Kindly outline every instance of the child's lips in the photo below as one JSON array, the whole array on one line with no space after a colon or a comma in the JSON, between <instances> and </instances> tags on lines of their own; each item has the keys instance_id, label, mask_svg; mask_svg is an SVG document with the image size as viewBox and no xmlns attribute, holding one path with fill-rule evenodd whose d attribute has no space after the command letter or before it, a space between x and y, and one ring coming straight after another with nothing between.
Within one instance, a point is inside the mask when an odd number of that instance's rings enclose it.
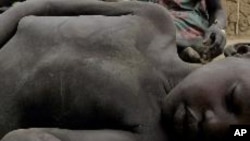
<instances>
[{"instance_id":1,"label":"child's lips","mask_svg":"<svg viewBox=\"0 0 250 141\"><path fill-rule=\"evenodd\" d=\"M176 131L180 133L184 132L184 124L186 112L185 106L184 104L180 104L177 108L176 112L174 114L174 127Z\"/></svg>"},{"instance_id":2,"label":"child's lips","mask_svg":"<svg viewBox=\"0 0 250 141\"><path fill-rule=\"evenodd\" d=\"M183 133L186 134L186 133L190 134L194 134L198 133L199 129L199 123L201 120L201 116L189 107L188 106L184 104L180 104L177 109L174 115L174 127L177 132L183 134Z\"/></svg>"},{"instance_id":3,"label":"child's lips","mask_svg":"<svg viewBox=\"0 0 250 141\"><path fill-rule=\"evenodd\" d=\"M201 120L201 116L200 116L193 110L187 106L186 107L186 113L185 117L186 115L185 122L187 122L183 125L190 131L188 132L194 133L198 133L199 129L199 123Z\"/></svg>"}]
</instances>

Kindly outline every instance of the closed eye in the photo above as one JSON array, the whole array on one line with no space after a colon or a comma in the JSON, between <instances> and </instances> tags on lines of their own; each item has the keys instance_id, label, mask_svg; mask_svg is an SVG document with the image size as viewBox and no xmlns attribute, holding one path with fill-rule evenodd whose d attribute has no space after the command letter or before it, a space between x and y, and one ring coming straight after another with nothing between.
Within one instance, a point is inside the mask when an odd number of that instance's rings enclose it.
<instances>
[{"instance_id":1,"label":"closed eye","mask_svg":"<svg viewBox=\"0 0 250 141\"><path fill-rule=\"evenodd\" d=\"M236 114L234 115L239 115L241 112L239 104L237 101L235 97L236 93L237 86L234 86L228 95L226 95L225 102L227 110L231 113Z\"/></svg>"}]
</instances>

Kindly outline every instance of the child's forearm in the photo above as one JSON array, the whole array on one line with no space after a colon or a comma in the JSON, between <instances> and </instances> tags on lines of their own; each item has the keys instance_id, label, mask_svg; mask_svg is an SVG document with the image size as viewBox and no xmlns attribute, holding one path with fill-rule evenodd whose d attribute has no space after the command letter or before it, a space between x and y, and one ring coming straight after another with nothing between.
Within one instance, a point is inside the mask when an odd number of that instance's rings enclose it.
<instances>
[{"instance_id":1,"label":"child's forearm","mask_svg":"<svg viewBox=\"0 0 250 141\"><path fill-rule=\"evenodd\" d=\"M221 29L225 29L227 24L227 18L226 13L222 7L221 0L206 0L207 8L209 16L209 19L210 25L217 24Z\"/></svg>"},{"instance_id":2,"label":"child's forearm","mask_svg":"<svg viewBox=\"0 0 250 141\"><path fill-rule=\"evenodd\" d=\"M211 22L211 24L217 24L221 29L225 29L227 24L227 20L226 15L224 10L221 9L219 10L215 13L214 17Z\"/></svg>"}]
</instances>

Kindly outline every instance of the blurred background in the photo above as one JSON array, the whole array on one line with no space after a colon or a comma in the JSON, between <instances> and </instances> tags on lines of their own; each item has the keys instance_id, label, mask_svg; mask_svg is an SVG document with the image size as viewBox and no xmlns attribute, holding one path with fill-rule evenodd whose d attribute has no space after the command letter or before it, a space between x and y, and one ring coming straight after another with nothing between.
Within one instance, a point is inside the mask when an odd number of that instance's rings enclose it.
<instances>
[{"instance_id":1,"label":"blurred background","mask_svg":"<svg viewBox=\"0 0 250 141\"><path fill-rule=\"evenodd\" d=\"M250 0L223 0L223 4L225 9L226 9L228 16L228 22L227 33L229 40L230 38L233 39L237 38L240 39L249 38L250 36Z\"/></svg>"}]
</instances>

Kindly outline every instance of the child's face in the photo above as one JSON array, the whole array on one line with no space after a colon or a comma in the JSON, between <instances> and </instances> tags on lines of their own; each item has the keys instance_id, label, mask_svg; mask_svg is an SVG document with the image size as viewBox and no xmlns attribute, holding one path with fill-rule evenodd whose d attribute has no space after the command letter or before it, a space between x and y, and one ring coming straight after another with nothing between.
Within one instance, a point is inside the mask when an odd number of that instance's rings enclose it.
<instances>
[{"instance_id":1,"label":"child's face","mask_svg":"<svg viewBox=\"0 0 250 141\"><path fill-rule=\"evenodd\" d=\"M170 93L164 100L163 108L164 120L167 120L169 125L165 126L170 127L172 131L176 131L172 134L181 134L193 138L199 137L204 138L225 137L225 134L228 133L229 125L234 124L250 124L250 59L239 59L227 58L225 60L207 65L190 75L184 80L174 89Z\"/></svg>"}]
</instances>

